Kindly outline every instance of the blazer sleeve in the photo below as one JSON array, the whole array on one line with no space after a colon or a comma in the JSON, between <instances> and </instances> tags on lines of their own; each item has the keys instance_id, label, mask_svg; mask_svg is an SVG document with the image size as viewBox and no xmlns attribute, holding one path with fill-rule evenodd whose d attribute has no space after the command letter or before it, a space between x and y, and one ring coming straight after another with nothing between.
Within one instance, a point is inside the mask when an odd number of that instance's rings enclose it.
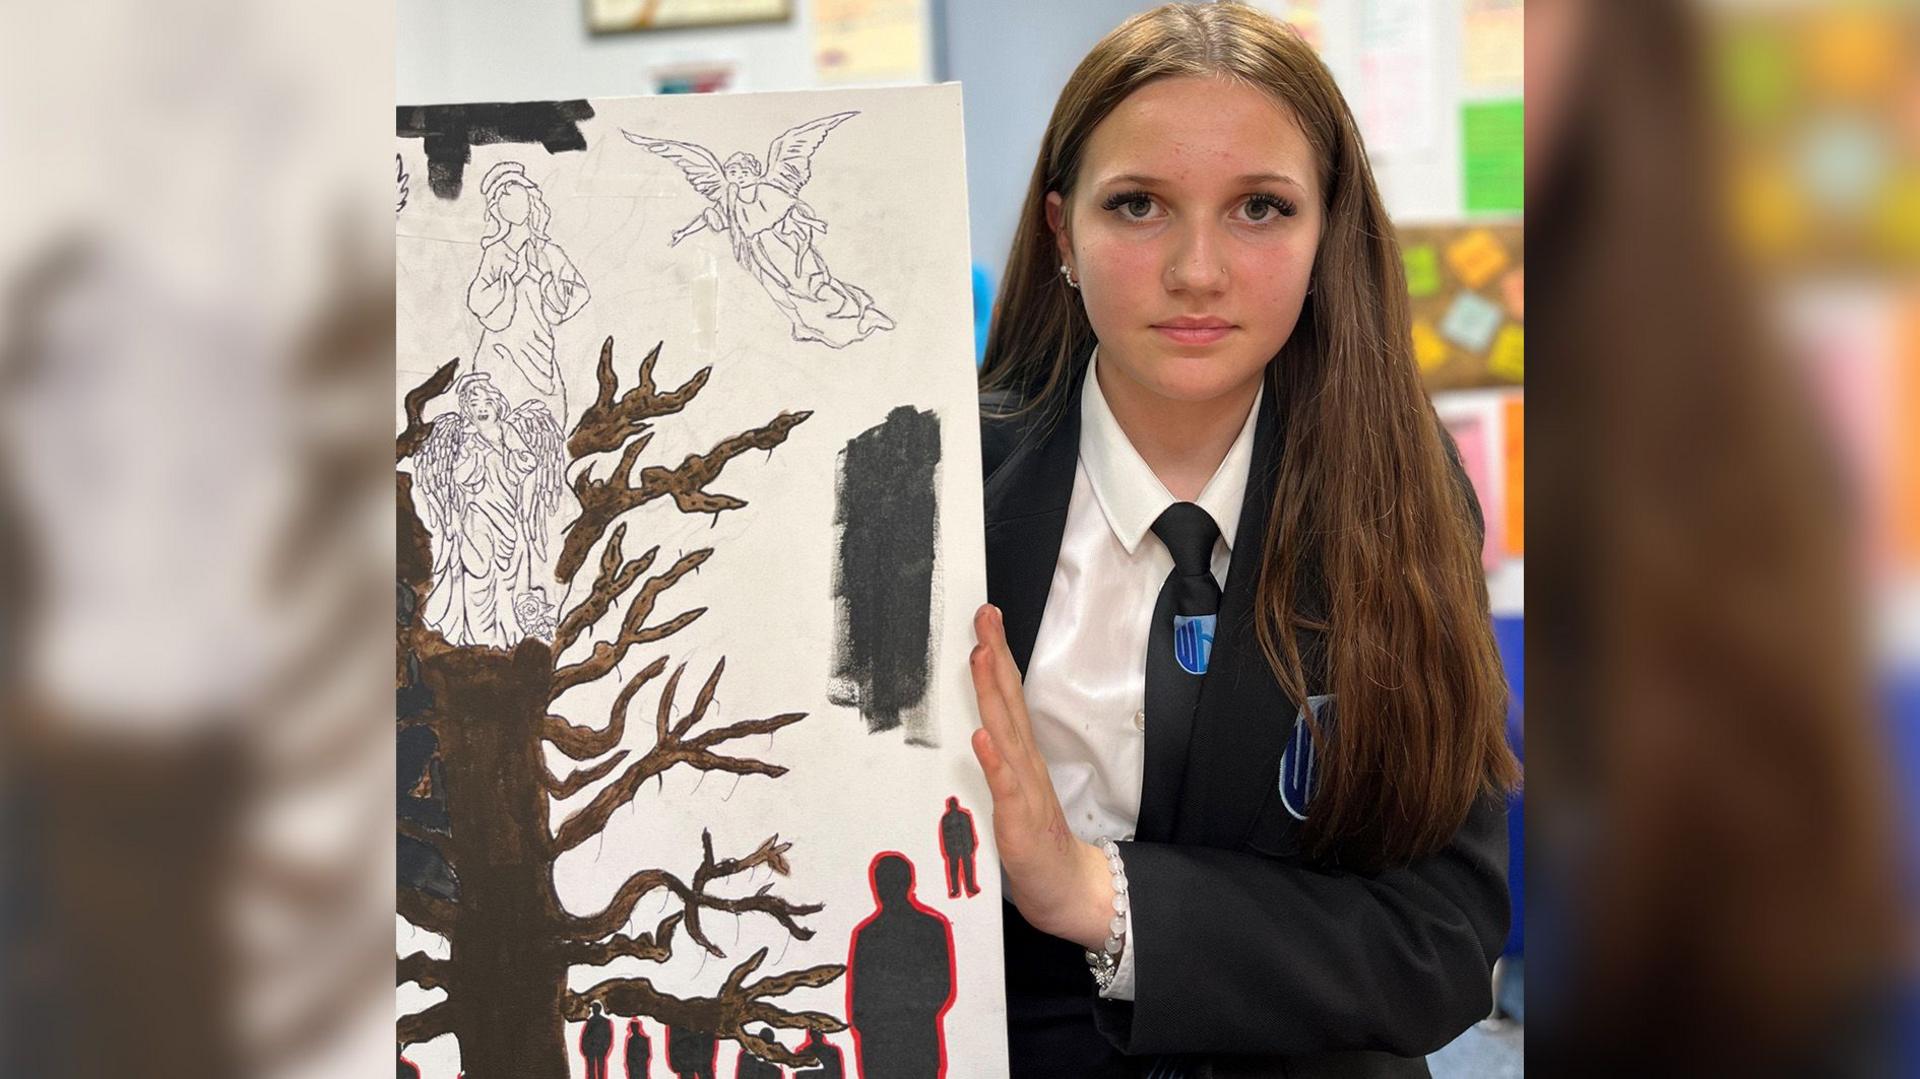
<instances>
[{"instance_id":1,"label":"blazer sleeve","mask_svg":"<svg viewBox=\"0 0 1920 1079\"><path fill-rule=\"evenodd\" d=\"M1103 1033L1127 1054L1212 1053L1295 1055L1366 1048L1415 1057L1438 1049L1491 1010L1491 966L1503 946L1508 926L1505 807L1498 799L1482 798L1449 845L1408 865L1372 874L1321 868L1254 852L1171 844L1121 844L1130 886L1136 953L1135 1000L1097 1000L1095 1017Z\"/></svg>"},{"instance_id":2,"label":"blazer sleeve","mask_svg":"<svg viewBox=\"0 0 1920 1079\"><path fill-rule=\"evenodd\" d=\"M1414 1057L1439 1049L1491 1010L1491 967L1504 946L1511 920L1505 799L1483 796L1448 845L1407 865L1369 874L1315 866L1296 857L1187 845L1121 844L1130 887L1137 967L1134 1002L1096 1000L1096 1022L1109 1040L1126 1053L1212 1053L1298 1055L1347 1050L1377 1050ZM1450 435L1439 429L1477 551L1484 527L1477 500Z\"/></svg>"}]
</instances>

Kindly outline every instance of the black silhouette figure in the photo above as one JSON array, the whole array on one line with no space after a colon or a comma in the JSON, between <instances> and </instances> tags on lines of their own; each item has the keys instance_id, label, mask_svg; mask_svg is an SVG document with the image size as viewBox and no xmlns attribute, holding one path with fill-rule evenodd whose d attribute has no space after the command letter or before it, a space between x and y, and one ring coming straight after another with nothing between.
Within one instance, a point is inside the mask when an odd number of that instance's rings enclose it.
<instances>
[{"instance_id":1,"label":"black silhouette figure","mask_svg":"<svg viewBox=\"0 0 1920 1079\"><path fill-rule=\"evenodd\" d=\"M737 1060L736 1079L782 1079L783 1073L780 1067L753 1054L743 1045ZM761 1039L770 1043L778 1042L771 1027L764 1026L754 1033Z\"/></svg>"},{"instance_id":2,"label":"black silhouette figure","mask_svg":"<svg viewBox=\"0 0 1920 1079\"><path fill-rule=\"evenodd\" d=\"M793 1079L845 1079L843 1056L841 1050L820 1036L819 1031L809 1030L808 1039L796 1050L803 1054L812 1055L818 1060L817 1064L796 1070Z\"/></svg>"},{"instance_id":3,"label":"black silhouette figure","mask_svg":"<svg viewBox=\"0 0 1920 1079\"><path fill-rule=\"evenodd\" d=\"M397 1079L422 1079L418 1066L404 1056L404 1047L401 1047L397 1054Z\"/></svg>"},{"instance_id":4,"label":"black silhouette figure","mask_svg":"<svg viewBox=\"0 0 1920 1079\"><path fill-rule=\"evenodd\" d=\"M882 852L870 865L870 882L877 910L853 930L849 956L848 1013L854 1036L857 1065L862 1079L937 1079L946 1073L943 1019L954 998L954 957L951 924L945 917L915 900L913 863L897 852Z\"/></svg>"},{"instance_id":5,"label":"black silhouette figure","mask_svg":"<svg viewBox=\"0 0 1920 1079\"><path fill-rule=\"evenodd\" d=\"M648 1079L651 1059L651 1043L638 1018L630 1019L627 1029L627 1037L624 1049L625 1079Z\"/></svg>"},{"instance_id":6,"label":"black silhouette figure","mask_svg":"<svg viewBox=\"0 0 1920 1079\"><path fill-rule=\"evenodd\" d=\"M667 1030L667 1058L669 1067L679 1079L715 1079L717 1048L715 1034L709 1031L682 1030L669 1026Z\"/></svg>"},{"instance_id":7,"label":"black silhouette figure","mask_svg":"<svg viewBox=\"0 0 1920 1079\"><path fill-rule=\"evenodd\" d=\"M590 1003L590 1016L586 1022L580 1038L579 1047L585 1059L587 1079L608 1079L607 1064L614 1040L612 1024L609 1018L603 1014L599 1001Z\"/></svg>"},{"instance_id":8,"label":"black silhouette figure","mask_svg":"<svg viewBox=\"0 0 1920 1079\"><path fill-rule=\"evenodd\" d=\"M978 846L978 839L970 812L960 807L957 797L947 798L947 808L941 819L941 848L946 870L949 898L958 898L961 893L963 870L966 895L971 897L979 893L975 872L975 852Z\"/></svg>"}]
</instances>

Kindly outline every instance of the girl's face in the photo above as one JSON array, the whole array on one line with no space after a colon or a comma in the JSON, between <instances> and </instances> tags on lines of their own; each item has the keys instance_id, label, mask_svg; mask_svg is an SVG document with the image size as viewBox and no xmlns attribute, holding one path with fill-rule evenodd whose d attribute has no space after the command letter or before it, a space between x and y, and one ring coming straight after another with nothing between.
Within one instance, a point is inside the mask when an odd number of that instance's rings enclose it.
<instances>
[{"instance_id":1,"label":"girl's face","mask_svg":"<svg viewBox=\"0 0 1920 1079\"><path fill-rule=\"evenodd\" d=\"M524 224L528 219L530 208L527 190L516 184L504 184L496 208L501 218L510 225Z\"/></svg>"},{"instance_id":2,"label":"girl's face","mask_svg":"<svg viewBox=\"0 0 1920 1079\"><path fill-rule=\"evenodd\" d=\"M1049 193L1047 214L1064 262L1072 268L1101 351L1104 390L1134 403L1250 401L1265 366L1289 336L1299 318L1324 222L1315 156L1289 110L1258 88L1222 79L1179 76L1147 84L1122 101L1090 134L1071 202Z\"/></svg>"}]
</instances>

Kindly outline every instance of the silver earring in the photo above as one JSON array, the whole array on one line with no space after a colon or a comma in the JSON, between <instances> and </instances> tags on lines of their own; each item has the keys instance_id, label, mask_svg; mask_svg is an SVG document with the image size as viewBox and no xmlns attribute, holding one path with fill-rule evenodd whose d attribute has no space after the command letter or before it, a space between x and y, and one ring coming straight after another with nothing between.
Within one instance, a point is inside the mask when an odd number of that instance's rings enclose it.
<instances>
[{"instance_id":1,"label":"silver earring","mask_svg":"<svg viewBox=\"0 0 1920 1079\"><path fill-rule=\"evenodd\" d=\"M1071 268L1067 263L1062 263L1059 268L1059 271L1069 286L1076 290L1080 288L1080 282L1075 279Z\"/></svg>"}]
</instances>

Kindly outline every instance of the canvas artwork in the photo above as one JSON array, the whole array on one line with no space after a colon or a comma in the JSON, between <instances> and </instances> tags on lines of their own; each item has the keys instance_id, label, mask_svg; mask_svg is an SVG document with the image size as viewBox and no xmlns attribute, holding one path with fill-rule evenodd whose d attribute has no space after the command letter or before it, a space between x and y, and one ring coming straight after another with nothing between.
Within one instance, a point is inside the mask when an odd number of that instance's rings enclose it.
<instances>
[{"instance_id":1,"label":"canvas artwork","mask_svg":"<svg viewBox=\"0 0 1920 1079\"><path fill-rule=\"evenodd\" d=\"M967 671L971 614L985 593L959 87L405 107L397 110L397 1050L399 1074L439 1079L1003 1076L1006 1072L997 872L985 788L967 743L977 719Z\"/></svg>"}]
</instances>

